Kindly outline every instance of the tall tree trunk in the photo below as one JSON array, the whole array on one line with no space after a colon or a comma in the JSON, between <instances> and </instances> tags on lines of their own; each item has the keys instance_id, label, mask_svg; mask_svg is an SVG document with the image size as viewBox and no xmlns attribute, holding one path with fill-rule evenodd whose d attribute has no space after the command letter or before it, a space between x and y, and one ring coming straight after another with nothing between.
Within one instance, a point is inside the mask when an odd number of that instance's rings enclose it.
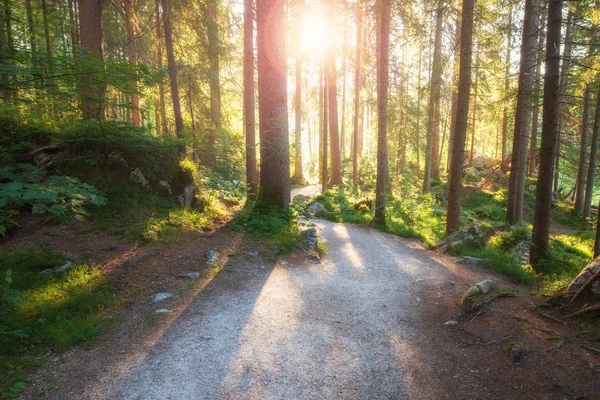
<instances>
[{"instance_id":1,"label":"tall tree trunk","mask_svg":"<svg viewBox=\"0 0 600 400\"><path fill-rule=\"evenodd\" d=\"M594 248L594 259L600 256L600 216L597 221ZM598 206L599 216L600 214L600 203Z\"/></svg>"},{"instance_id":2,"label":"tall tree trunk","mask_svg":"<svg viewBox=\"0 0 600 400\"><path fill-rule=\"evenodd\" d=\"M346 152L346 58L347 50L346 41L347 31L346 26L346 21L344 21L343 39L342 46L342 95L341 116L340 139L340 151L341 159L343 160L345 156Z\"/></svg>"},{"instance_id":3,"label":"tall tree trunk","mask_svg":"<svg viewBox=\"0 0 600 400\"><path fill-rule=\"evenodd\" d=\"M568 84L568 75L570 67L571 49L571 28L573 16L571 12L569 12L567 21L563 54L563 58L560 81L559 104L559 112L558 134L554 173L554 191L558 193L559 187L559 180L560 158L563 115L563 107L565 100L566 92Z\"/></svg>"},{"instance_id":4,"label":"tall tree trunk","mask_svg":"<svg viewBox=\"0 0 600 400\"><path fill-rule=\"evenodd\" d=\"M35 68L37 63L36 59L37 45L36 41L35 26L35 22L33 16L33 12L31 2L31 0L25 0L28 28L28 38L30 46L30 49L32 53L33 64Z\"/></svg>"},{"instance_id":5,"label":"tall tree trunk","mask_svg":"<svg viewBox=\"0 0 600 400\"><path fill-rule=\"evenodd\" d=\"M161 3L160 5L161 0L156 0L156 30L157 50L156 54L157 58L157 68L161 71L163 67L162 60L162 40L161 17L161 11L160 13ZM166 115L165 96L164 84L163 84L162 79L159 83L159 103L161 126L162 132L167 132L168 128ZM159 129L157 125L157 130Z\"/></svg>"},{"instance_id":6,"label":"tall tree trunk","mask_svg":"<svg viewBox=\"0 0 600 400\"><path fill-rule=\"evenodd\" d=\"M422 54L423 50L422 41L419 44L418 68L417 87L417 102L416 119L415 142L416 161L417 167L417 175L420 171L420 144L421 140L420 129L420 125L421 117L420 119L421 105L421 100L422 96L421 89L422 61Z\"/></svg>"},{"instance_id":7,"label":"tall tree trunk","mask_svg":"<svg viewBox=\"0 0 600 400\"><path fill-rule=\"evenodd\" d=\"M325 62L329 111L329 127L330 143L331 165L331 185L337 185L342 183L340 147L339 134L337 100L337 76L335 64L335 37L331 37L325 56ZM334 20L334 14L333 10L334 4L334 0L327 0L325 11L325 19L333 24Z\"/></svg>"},{"instance_id":8,"label":"tall tree trunk","mask_svg":"<svg viewBox=\"0 0 600 400\"><path fill-rule=\"evenodd\" d=\"M534 153L537 148L537 143L539 120L541 86L542 79L541 78L541 68L543 56L544 32L542 21L540 21L539 37L538 40L536 58L536 66L535 81L533 107L532 124L530 137L528 174L531 176L535 175L535 163L536 157L534 157Z\"/></svg>"},{"instance_id":9,"label":"tall tree trunk","mask_svg":"<svg viewBox=\"0 0 600 400\"><path fill-rule=\"evenodd\" d=\"M0 31L2 31L2 52L8 55L13 53L14 49L14 43L12 31L12 24L11 17L12 19L11 6L9 0L3 0L3 8L1 17L2 19L2 26L0 26ZM7 74L2 74L1 78L2 82L5 87L2 92L2 98L7 103L12 100L11 75Z\"/></svg>"},{"instance_id":10,"label":"tall tree trunk","mask_svg":"<svg viewBox=\"0 0 600 400\"><path fill-rule=\"evenodd\" d=\"M243 67L244 79L244 109L246 156L246 179L250 194L256 195L258 187L258 177L256 153L255 110L255 96L254 92L255 88L254 79L254 19L253 0L244 0L244 63Z\"/></svg>"},{"instance_id":11,"label":"tall tree trunk","mask_svg":"<svg viewBox=\"0 0 600 400\"><path fill-rule=\"evenodd\" d=\"M86 57L95 57L101 60L104 59L103 29L102 20L102 4L101 0L80 0L79 8L80 24L80 36L82 51ZM88 80L82 78L81 83L80 105L82 112L84 118L93 118L104 119L105 95L106 85Z\"/></svg>"},{"instance_id":12,"label":"tall tree trunk","mask_svg":"<svg viewBox=\"0 0 600 400\"><path fill-rule=\"evenodd\" d=\"M47 6L47 0L41 0L42 8L43 22L44 30L44 34L46 46L46 54L49 60L52 57L51 38L49 30L49 12Z\"/></svg>"},{"instance_id":13,"label":"tall tree trunk","mask_svg":"<svg viewBox=\"0 0 600 400\"><path fill-rule=\"evenodd\" d=\"M523 33L521 47L521 58L519 76L513 145L507 207L507 222L512 225L523 222L523 209L528 152L528 143L530 135L535 79L533 72L535 70L537 35L539 27L539 0L526 0Z\"/></svg>"},{"instance_id":14,"label":"tall tree trunk","mask_svg":"<svg viewBox=\"0 0 600 400\"><path fill-rule=\"evenodd\" d=\"M600 129L600 88L597 93L596 109L591 141L591 146L587 171L585 195L582 213L582 220L580 229L585 231L589 226L589 221L588 221L591 211L591 206L594 186L595 174L597 163L597 154L599 149Z\"/></svg>"},{"instance_id":15,"label":"tall tree trunk","mask_svg":"<svg viewBox=\"0 0 600 400\"><path fill-rule=\"evenodd\" d=\"M475 141L476 125L477 103L478 95L478 87L479 65L479 45L477 45L477 50L475 56L475 65L474 72L475 78L473 86L473 109L472 116L471 133L470 148L468 165L472 167L474 156Z\"/></svg>"},{"instance_id":16,"label":"tall tree trunk","mask_svg":"<svg viewBox=\"0 0 600 400\"><path fill-rule=\"evenodd\" d=\"M379 14L377 20L378 27L377 32L378 37L377 44L377 111L378 116L377 139L377 172L375 197L375 214L373 219L373 223L380 224L385 224L385 207L387 190L389 179L387 137L387 108L389 81L389 48L390 32L391 0L378 0L376 12Z\"/></svg>"},{"instance_id":17,"label":"tall tree trunk","mask_svg":"<svg viewBox=\"0 0 600 400\"><path fill-rule=\"evenodd\" d=\"M454 136L456 121L458 98L458 81L460 70L460 53L461 49L460 45L461 31L461 16L456 17L455 30L454 55L453 66L452 82L453 88L452 95L450 130L448 145L448 153L446 166L446 170L449 172L452 154L453 154Z\"/></svg>"},{"instance_id":18,"label":"tall tree trunk","mask_svg":"<svg viewBox=\"0 0 600 400\"><path fill-rule=\"evenodd\" d=\"M266 206L278 208L288 207L290 200L290 176L287 95L287 62L286 45L287 37L286 32L284 0L256 0L257 30L259 120L261 163L258 200Z\"/></svg>"},{"instance_id":19,"label":"tall tree trunk","mask_svg":"<svg viewBox=\"0 0 600 400\"><path fill-rule=\"evenodd\" d=\"M439 129L440 107L441 79L442 70L441 61L441 47L443 20L444 0L438 0L436 15L436 23L432 70L428 110L427 131L427 142L426 159L423 189L423 193L429 193L431 189L431 178L432 174L439 178Z\"/></svg>"},{"instance_id":20,"label":"tall tree trunk","mask_svg":"<svg viewBox=\"0 0 600 400\"><path fill-rule=\"evenodd\" d=\"M132 4L132 0L124 0L125 8L125 16L127 40L128 62L135 67L137 64L137 53L135 32L134 15ZM133 125L139 127L140 123L139 97L138 94L134 92L129 95L130 118ZM137 89L137 80L131 80L130 83L135 92Z\"/></svg>"},{"instance_id":21,"label":"tall tree trunk","mask_svg":"<svg viewBox=\"0 0 600 400\"><path fill-rule=\"evenodd\" d=\"M503 111L502 134L501 163L503 167L506 165L507 158L506 157L506 153L508 138L508 114L510 81L510 70L512 46L513 15L513 5L511 0L509 0L509 17L507 33L507 48L505 64L504 100Z\"/></svg>"},{"instance_id":22,"label":"tall tree trunk","mask_svg":"<svg viewBox=\"0 0 600 400\"><path fill-rule=\"evenodd\" d=\"M534 269L538 268L538 263L547 250L549 242L549 235L550 215L552 199L552 178L558 132L559 113L560 109L559 104L560 45L561 37L562 12L563 0L548 0L548 9L544 89L543 121L540 154L540 164L537 187L532 240L533 244L530 251L530 262Z\"/></svg>"},{"instance_id":23,"label":"tall tree trunk","mask_svg":"<svg viewBox=\"0 0 600 400\"><path fill-rule=\"evenodd\" d=\"M328 88L326 76L325 57L323 57L323 67L321 72L322 76L322 104L323 108L322 113L323 118L322 123L322 154L321 158L322 160L321 167L322 169L321 174L322 192L326 192L328 185L328 116Z\"/></svg>"},{"instance_id":24,"label":"tall tree trunk","mask_svg":"<svg viewBox=\"0 0 600 400\"><path fill-rule=\"evenodd\" d=\"M296 57L296 82L295 105L295 170L294 177L301 181L304 181L302 165L302 92L302 60L299 54Z\"/></svg>"},{"instance_id":25,"label":"tall tree trunk","mask_svg":"<svg viewBox=\"0 0 600 400\"><path fill-rule=\"evenodd\" d=\"M209 130L208 145L209 164L214 164L216 161L216 152L217 133L221 128L221 120L220 79L220 61L219 59L220 47L218 25L217 4L218 0L208 0L206 14L205 18L207 26L208 46L208 57L210 68L209 82L210 84L210 104L211 126Z\"/></svg>"},{"instance_id":26,"label":"tall tree trunk","mask_svg":"<svg viewBox=\"0 0 600 400\"><path fill-rule=\"evenodd\" d=\"M585 190L587 171L587 166L589 143L589 131L591 108L592 83L586 85L584 92L583 112L581 126L580 150L577 176L576 181L576 189L574 206L577 211L583 212L583 208L585 196ZM595 41L597 37L597 27L595 24L592 28L588 57L592 57L596 49Z\"/></svg>"},{"instance_id":27,"label":"tall tree trunk","mask_svg":"<svg viewBox=\"0 0 600 400\"><path fill-rule=\"evenodd\" d=\"M361 83L360 85L362 58L361 40L362 34L362 11L361 0L356 0L356 53L355 64L354 95L353 135L352 145L353 144L352 153L353 171L352 179L354 187L358 185L358 171L359 137L360 90Z\"/></svg>"},{"instance_id":28,"label":"tall tree trunk","mask_svg":"<svg viewBox=\"0 0 600 400\"><path fill-rule=\"evenodd\" d=\"M462 5L460 69L458 89L457 111L451 161L450 166L450 171L447 212L446 231L453 232L459 229L460 208L462 185L462 172L464 160L464 151L468 121L469 104L471 80L472 50L473 22L475 0L463 0Z\"/></svg>"},{"instance_id":29,"label":"tall tree trunk","mask_svg":"<svg viewBox=\"0 0 600 400\"><path fill-rule=\"evenodd\" d=\"M165 43L167 58L168 73L170 82L172 100L176 131L176 136L181 139L183 139L183 133L184 125L182 116L177 78L177 72L175 63L175 59L173 47L173 41L169 0L162 0L163 22ZM181 144L179 148L181 152L185 155L186 148L185 144Z\"/></svg>"},{"instance_id":30,"label":"tall tree trunk","mask_svg":"<svg viewBox=\"0 0 600 400\"><path fill-rule=\"evenodd\" d=\"M78 34L77 23L75 19L75 10L74 12L75 5L73 0L68 0L69 25L70 27L71 44L73 53L75 53L79 42L79 36Z\"/></svg>"}]
</instances>

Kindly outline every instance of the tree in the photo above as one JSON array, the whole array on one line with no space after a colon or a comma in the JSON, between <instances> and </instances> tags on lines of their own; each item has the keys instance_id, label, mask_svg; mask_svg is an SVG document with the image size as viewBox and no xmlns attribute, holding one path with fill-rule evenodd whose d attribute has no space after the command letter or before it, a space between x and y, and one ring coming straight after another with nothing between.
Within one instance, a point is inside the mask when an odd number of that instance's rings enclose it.
<instances>
[{"instance_id":1,"label":"tree","mask_svg":"<svg viewBox=\"0 0 600 400\"><path fill-rule=\"evenodd\" d=\"M585 194L582 215L581 225L580 229L583 230L587 229L589 225L589 217L591 212L591 208L593 193L595 176L595 172L597 164L597 155L599 147L600 133L600 88L597 93L596 108L591 141L591 146L588 163L587 172Z\"/></svg>"},{"instance_id":2,"label":"tree","mask_svg":"<svg viewBox=\"0 0 600 400\"><path fill-rule=\"evenodd\" d=\"M183 138L183 131L184 127L183 118L181 113L181 109L178 84L177 79L177 74L175 62L175 58L173 48L173 40L169 0L162 0L164 34L167 59L168 72L171 89L171 95L172 99L174 116L175 120L176 134L178 138ZM185 155L185 145L180 145L180 151Z\"/></svg>"},{"instance_id":3,"label":"tree","mask_svg":"<svg viewBox=\"0 0 600 400\"><path fill-rule=\"evenodd\" d=\"M429 193L431 189L431 176L435 170L434 176L439 177L439 151L438 147L439 141L440 98L442 70L441 59L442 26L443 20L444 0L438 0L436 15L436 24L434 48L430 94L428 110L427 133L427 142L426 159L423 189L423 193Z\"/></svg>"},{"instance_id":4,"label":"tree","mask_svg":"<svg viewBox=\"0 0 600 400\"><path fill-rule=\"evenodd\" d=\"M161 21L160 4L161 0L156 0L155 9L156 7L156 42L157 40L156 51L157 67L159 70L163 68L162 61L162 36ZM167 132L168 130L166 115L165 96L164 85L161 79L159 83L159 101L158 106L160 113L160 124L157 123L157 133L160 134L162 128L162 132Z\"/></svg>"},{"instance_id":5,"label":"tree","mask_svg":"<svg viewBox=\"0 0 600 400\"><path fill-rule=\"evenodd\" d=\"M534 269L538 267L538 263L547 250L549 243L549 236L550 214L552 198L552 179L558 131L559 112L560 108L558 103L559 99L560 49L563 0L548 0L548 7L545 72L541 143L540 150L540 163L537 186L532 239L533 244L530 253L530 262Z\"/></svg>"},{"instance_id":6,"label":"tree","mask_svg":"<svg viewBox=\"0 0 600 400\"><path fill-rule=\"evenodd\" d=\"M244 111L246 150L246 177L249 193L256 195L258 187L258 176L256 154L255 132L254 77L254 19L253 0L244 0L244 63L243 67L244 79Z\"/></svg>"},{"instance_id":7,"label":"tree","mask_svg":"<svg viewBox=\"0 0 600 400\"><path fill-rule=\"evenodd\" d=\"M296 83L295 100L295 156L294 160L295 164L294 173L294 177L301 182L304 181L302 165L302 59L299 49L296 55L296 70L295 85ZM297 33L296 38L296 42L298 46L302 39L301 36L301 29L298 23L296 27ZM298 2L297 7L299 11L299 15L302 15L303 9L303 3Z\"/></svg>"},{"instance_id":8,"label":"tree","mask_svg":"<svg viewBox=\"0 0 600 400\"><path fill-rule=\"evenodd\" d=\"M378 224L385 224L385 199L388 183L388 159L387 136L387 108L389 81L389 48L390 32L391 0L378 0L376 4L377 20L377 99L378 122L377 127L377 170L375 196L375 211L373 223Z\"/></svg>"},{"instance_id":9,"label":"tree","mask_svg":"<svg viewBox=\"0 0 600 400\"><path fill-rule=\"evenodd\" d=\"M337 101L337 76L335 64L335 42L333 36L326 49L325 56L325 68L329 110L328 109L329 119L330 151L331 159L331 185L337 185L342 183L341 168L341 163ZM325 19L329 21L334 21L334 15L333 10L334 4L334 0L327 0L325 6Z\"/></svg>"},{"instance_id":10,"label":"tree","mask_svg":"<svg viewBox=\"0 0 600 400\"><path fill-rule=\"evenodd\" d=\"M535 76L532 72L535 68L537 51L536 47L539 27L539 18L538 14L539 0L526 0L523 31L521 47L521 59L520 63L514 133L511 162L511 169L508 194L507 211L507 222L512 225L522 222L523 218L523 207L528 155L528 142L530 138L531 122L535 81Z\"/></svg>"},{"instance_id":11,"label":"tree","mask_svg":"<svg viewBox=\"0 0 600 400\"><path fill-rule=\"evenodd\" d=\"M101 0L90 0L86 1L80 1L79 7L80 27L80 36L82 51L86 57L94 57L103 62L104 56L103 29L102 20L102 4ZM80 102L80 106L84 118L93 118L104 119L104 114L105 84L89 79L82 79L81 85Z\"/></svg>"},{"instance_id":12,"label":"tree","mask_svg":"<svg viewBox=\"0 0 600 400\"><path fill-rule=\"evenodd\" d=\"M509 0L507 35L507 45L505 65L504 98L503 110L502 131L501 165L505 166L507 144L508 140L508 110L509 100L510 78L510 70L512 46L513 15L513 5L511 0Z\"/></svg>"},{"instance_id":13,"label":"tree","mask_svg":"<svg viewBox=\"0 0 600 400\"><path fill-rule=\"evenodd\" d=\"M323 56L322 69L320 74L321 86L322 124L321 139L322 143L321 156L321 191L325 192L328 186L328 120L328 88L326 76L325 61Z\"/></svg>"},{"instance_id":14,"label":"tree","mask_svg":"<svg viewBox=\"0 0 600 400\"><path fill-rule=\"evenodd\" d=\"M535 167L536 159L534 155L535 150L537 150L537 143L539 120L540 103L541 83L541 68L543 57L544 29L542 25L542 21L540 21L540 26L538 38L536 62L535 81L533 106L532 123L530 138L529 152L528 173L532 177L535 173Z\"/></svg>"},{"instance_id":15,"label":"tree","mask_svg":"<svg viewBox=\"0 0 600 400\"><path fill-rule=\"evenodd\" d=\"M355 68L354 91L354 103L353 126L352 155L352 162L353 166L352 173L352 181L354 186L358 186L358 170L359 136L359 124L360 102L360 82L362 58L361 40L362 34L362 11L361 0L356 0L356 45Z\"/></svg>"},{"instance_id":16,"label":"tree","mask_svg":"<svg viewBox=\"0 0 600 400\"><path fill-rule=\"evenodd\" d=\"M596 227L596 231L594 247L594 259L600 256L600 218L598 218ZM599 203L598 210L600 210L600 205Z\"/></svg>"},{"instance_id":17,"label":"tree","mask_svg":"<svg viewBox=\"0 0 600 400\"><path fill-rule=\"evenodd\" d=\"M207 28L208 46L208 58L210 66L209 84L210 86L210 113L212 125L209 130L208 141L208 146L209 164L213 164L216 160L215 147L217 139L217 133L221 128L221 105L220 82L220 64L219 49L220 45L219 38L217 6L218 0L208 0L205 12L205 20Z\"/></svg>"},{"instance_id":18,"label":"tree","mask_svg":"<svg viewBox=\"0 0 600 400\"><path fill-rule=\"evenodd\" d=\"M475 0L463 0L462 4L460 68L458 90L457 109L452 151L452 156L450 164L446 230L448 232L453 232L459 229L460 207L460 202L462 187L462 172L464 160L464 151L468 121L468 116L471 80L472 50L473 22Z\"/></svg>"},{"instance_id":19,"label":"tree","mask_svg":"<svg viewBox=\"0 0 600 400\"><path fill-rule=\"evenodd\" d=\"M137 65L137 55L134 18L134 14L132 4L132 0L124 0L125 8L125 16L127 39L128 60L133 66ZM131 122L136 126L140 126L141 121L140 117L139 102L139 95L135 92L137 89L137 81L133 79L130 83L134 92L129 95L130 109L130 114Z\"/></svg>"},{"instance_id":20,"label":"tree","mask_svg":"<svg viewBox=\"0 0 600 400\"><path fill-rule=\"evenodd\" d=\"M286 34L284 0L256 0L257 31L259 124L261 165L258 201L269 207L282 208L288 206L290 201L289 146L287 107L287 71Z\"/></svg>"}]
</instances>

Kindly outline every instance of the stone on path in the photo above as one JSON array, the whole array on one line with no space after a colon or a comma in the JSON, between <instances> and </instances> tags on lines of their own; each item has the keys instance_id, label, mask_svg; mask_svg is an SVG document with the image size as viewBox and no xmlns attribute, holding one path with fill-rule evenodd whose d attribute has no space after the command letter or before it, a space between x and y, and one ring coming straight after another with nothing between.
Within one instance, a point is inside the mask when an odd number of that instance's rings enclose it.
<instances>
[{"instance_id":1,"label":"stone on path","mask_svg":"<svg viewBox=\"0 0 600 400\"><path fill-rule=\"evenodd\" d=\"M153 303L156 303L161 302L169 298L173 297L173 295L169 293L163 292L156 294L153 299Z\"/></svg>"}]
</instances>

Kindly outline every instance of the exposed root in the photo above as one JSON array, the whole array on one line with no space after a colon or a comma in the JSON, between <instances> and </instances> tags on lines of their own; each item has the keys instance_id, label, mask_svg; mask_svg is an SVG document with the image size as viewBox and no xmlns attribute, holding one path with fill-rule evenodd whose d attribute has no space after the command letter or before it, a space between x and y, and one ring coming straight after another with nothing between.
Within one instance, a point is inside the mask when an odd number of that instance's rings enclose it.
<instances>
[{"instance_id":1,"label":"exposed root","mask_svg":"<svg viewBox=\"0 0 600 400\"><path fill-rule=\"evenodd\" d=\"M600 304L596 304L598 305L595 305L583 308L573 313L566 315L565 318L570 318L578 316L589 312L596 311L600 311Z\"/></svg>"}]
</instances>

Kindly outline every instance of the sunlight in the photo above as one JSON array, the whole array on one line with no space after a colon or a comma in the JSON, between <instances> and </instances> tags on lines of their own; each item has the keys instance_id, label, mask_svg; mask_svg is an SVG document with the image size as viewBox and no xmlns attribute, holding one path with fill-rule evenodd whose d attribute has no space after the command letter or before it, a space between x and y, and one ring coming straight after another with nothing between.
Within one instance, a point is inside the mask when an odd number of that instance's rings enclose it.
<instances>
[{"instance_id":1,"label":"sunlight","mask_svg":"<svg viewBox=\"0 0 600 400\"><path fill-rule=\"evenodd\" d=\"M327 42L328 35L328 29L322 17L314 14L308 14L304 16L301 25L302 33L301 46L302 52L323 52Z\"/></svg>"}]
</instances>

